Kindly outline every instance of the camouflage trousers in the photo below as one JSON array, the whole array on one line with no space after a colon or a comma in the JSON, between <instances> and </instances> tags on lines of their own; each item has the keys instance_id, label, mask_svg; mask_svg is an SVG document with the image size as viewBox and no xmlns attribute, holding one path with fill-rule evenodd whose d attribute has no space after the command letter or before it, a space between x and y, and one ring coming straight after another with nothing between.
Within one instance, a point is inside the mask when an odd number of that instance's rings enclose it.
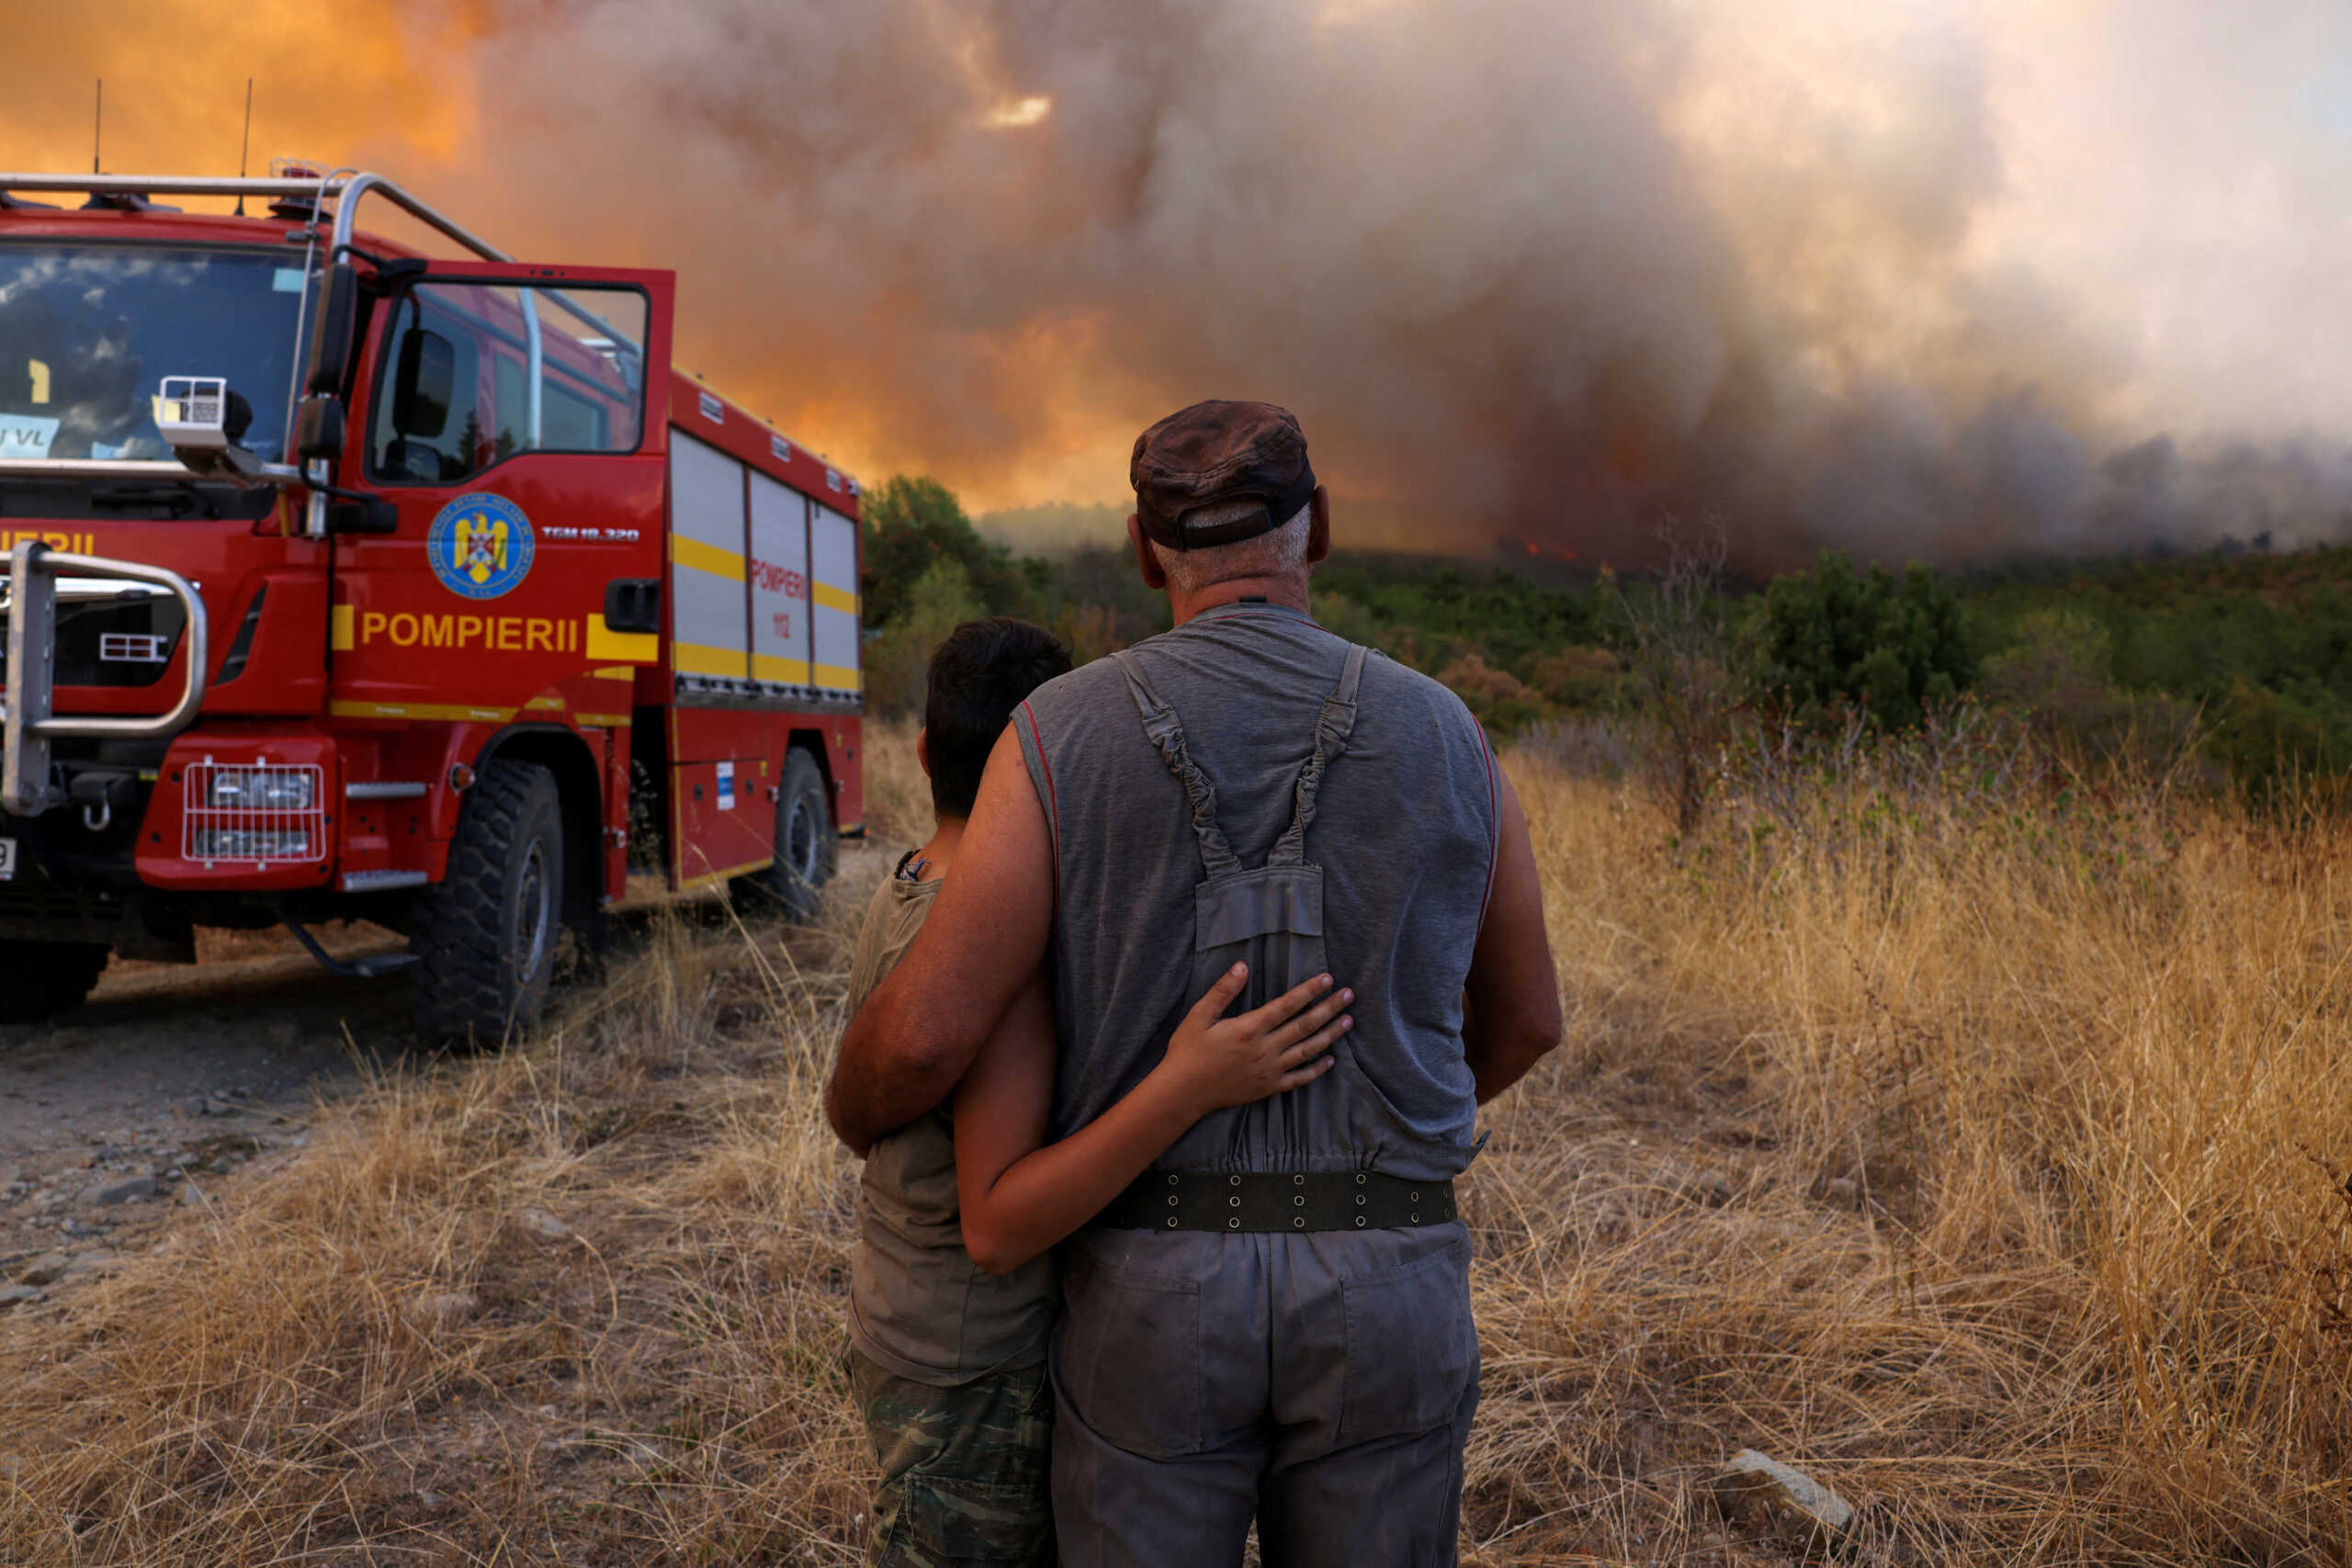
<instances>
[{"instance_id":1,"label":"camouflage trousers","mask_svg":"<svg viewBox=\"0 0 2352 1568\"><path fill-rule=\"evenodd\" d=\"M1045 1366L986 1374L966 1384L940 1387L894 1375L854 1350L850 1354L851 1384L883 1474L876 1494L867 1562L873 1568L1049 1568L1056 1556L1049 1489L1054 1398Z\"/></svg>"}]
</instances>

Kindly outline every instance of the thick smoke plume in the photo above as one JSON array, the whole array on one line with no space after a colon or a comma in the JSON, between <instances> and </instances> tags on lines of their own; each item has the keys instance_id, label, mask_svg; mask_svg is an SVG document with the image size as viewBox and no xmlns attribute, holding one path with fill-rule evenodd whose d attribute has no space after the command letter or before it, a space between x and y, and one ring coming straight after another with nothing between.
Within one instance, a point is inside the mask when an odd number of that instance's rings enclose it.
<instances>
[{"instance_id":1,"label":"thick smoke plume","mask_svg":"<svg viewBox=\"0 0 2352 1568\"><path fill-rule=\"evenodd\" d=\"M2149 344L2086 304L2082 282L2021 265L2016 186L2018 51L2084 43L1986 7L1761 7L1738 0L1308 0L1100 6L1066 0L482 0L371 22L375 82L409 117L321 124L309 151L405 161L479 226L540 257L678 266L684 361L868 471L921 465L994 502L1115 496L1134 430L1197 396L1266 397L1297 411L1359 539L1478 551L1505 537L1593 558L1634 558L1661 512L1721 515L1748 565L1781 565L1826 543L1896 558L2200 544L2226 531L2334 537L2352 487L2342 447L2287 425L2232 429L2149 373ZM2196 7L2155 0L2132 13L2143 30Z\"/></svg>"}]
</instances>

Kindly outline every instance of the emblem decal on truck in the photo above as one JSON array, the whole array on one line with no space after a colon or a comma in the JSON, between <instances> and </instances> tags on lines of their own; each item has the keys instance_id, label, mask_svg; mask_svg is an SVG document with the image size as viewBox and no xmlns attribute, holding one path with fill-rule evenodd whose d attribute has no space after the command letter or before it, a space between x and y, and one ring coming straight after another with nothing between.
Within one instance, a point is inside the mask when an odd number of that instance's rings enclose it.
<instances>
[{"instance_id":1,"label":"emblem decal on truck","mask_svg":"<svg viewBox=\"0 0 2352 1568\"><path fill-rule=\"evenodd\" d=\"M469 599L483 600L500 597L518 586L529 570L535 552L532 527L521 509L506 498L488 492L474 492L454 499L433 518L426 542L427 559L436 578L450 591Z\"/></svg>"}]
</instances>

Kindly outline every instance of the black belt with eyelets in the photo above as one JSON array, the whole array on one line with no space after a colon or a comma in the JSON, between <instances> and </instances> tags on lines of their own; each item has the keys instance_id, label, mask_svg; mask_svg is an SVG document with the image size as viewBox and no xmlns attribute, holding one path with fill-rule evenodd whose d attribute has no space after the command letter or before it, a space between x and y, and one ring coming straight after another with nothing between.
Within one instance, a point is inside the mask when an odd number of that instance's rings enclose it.
<instances>
[{"instance_id":1,"label":"black belt with eyelets","mask_svg":"<svg viewBox=\"0 0 2352 1568\"><path fill-rule=\"evenodd\" d=\"M1405 1228L1452 1222L1456 1213L1453 1181L1413 1181L1376 1172L1226 1173L1148 1169L1098 1216L1095 1223L1117 1228L1255 1232Z\"/></svg>"}]
</instances>

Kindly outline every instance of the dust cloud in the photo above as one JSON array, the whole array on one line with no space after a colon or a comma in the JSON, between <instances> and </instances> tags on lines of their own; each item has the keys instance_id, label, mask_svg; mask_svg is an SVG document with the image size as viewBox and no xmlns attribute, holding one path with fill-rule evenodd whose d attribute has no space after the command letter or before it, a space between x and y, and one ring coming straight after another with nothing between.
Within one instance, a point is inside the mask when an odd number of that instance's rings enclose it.
<instances>
[{"instance_id":1,"label":"dust cloud","mask_svg":"<svg viewBox=\"0 0 2352 1568\"><path fill-rule=\"evenodd\" d=\"M1779 565L1829 543L1891 558L2199 545L2225 534L2335 538L2352 507L2351 400L2330 394L2311 342L2352 324L2340 218L2298 232L2295 202L2352 183L2319 67L2346 34L2327 6L2283 6L2236 70L2214 6L1931 3L1900 9L1713 0L1336 0L1105 6L1062 1L478 0L304 17L342 34L255 66L264 104L310 69L354 60L352 89L332 103L314 81L276 122L273 150L390 164L526 256L677 267L681 360L856 469L930 469L986 507L1117 499L1134 430L1196 396L1266 397L1297 412L1358 535L1384 544L1480 552L1505 539L1590 558L1636 558L1661 513L1719 514L1747 565ZM241 93L254 6L218 7L222 39L173 83ZM45 91L107 51L134 78L137 47L95 43L98 8L62 28ZM2227 132L2184 146L2158 109L2168 79ZM2190 320L2235 277L2288 302ZM2264 226L2229 225L2231 190L2269 180ZM2303 396L2240 396L2267 355ZM2181 171L2181 201L2150 199L2155 156ZM2239 231L2266 235L2263 267L2222 254ZM114 167L169 163L179 149L153 141ZM198 0L173 0L180 32L205 39ZM2205 271L2165 243L2176 228L2199 239ZM0 131L17 137L23 106L0 107Z\"/></svg>"}]
</instances>

